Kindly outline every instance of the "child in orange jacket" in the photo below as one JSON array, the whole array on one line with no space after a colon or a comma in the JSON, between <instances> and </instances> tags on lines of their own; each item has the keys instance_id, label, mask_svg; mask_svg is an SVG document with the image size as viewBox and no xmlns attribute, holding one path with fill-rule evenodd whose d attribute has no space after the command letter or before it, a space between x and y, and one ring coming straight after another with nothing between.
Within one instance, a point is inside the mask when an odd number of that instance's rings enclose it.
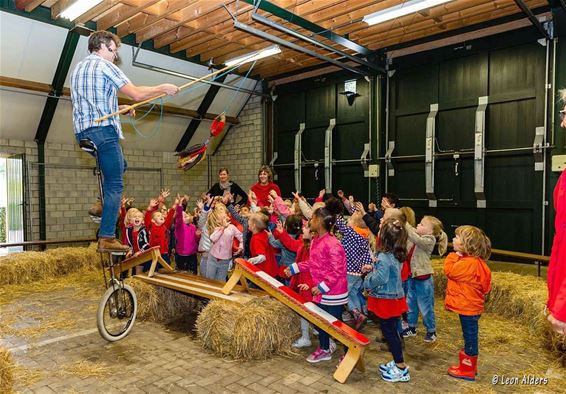
<instances>
[{"instance_id":1,"label":"child in orange jacket","mask_svg":"<svg viewBox=\"0 0 566 394\"><path fill-rule=\"evenodd\" d=\"M445 309L458 313L460 318L464 339L464 348L459 352L459 366L451 366L448 370L449 375L456 378L473 381L477 373L478 343L478 323L484 308L485 296L491 289L491 272L485 261L491 255L491 242L482 230L473 226L466 225L456 228L453 246L455 252L451 253L445 258L444 271L448 279L445 300Z\"/></svg>"}]
</instances>

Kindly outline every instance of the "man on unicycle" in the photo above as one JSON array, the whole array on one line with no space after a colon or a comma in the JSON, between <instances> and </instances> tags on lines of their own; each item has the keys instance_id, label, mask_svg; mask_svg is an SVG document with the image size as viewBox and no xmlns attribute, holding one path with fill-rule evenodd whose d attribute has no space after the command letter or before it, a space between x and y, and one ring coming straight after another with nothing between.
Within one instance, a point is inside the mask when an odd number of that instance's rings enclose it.
<instances>
[{"instance_id":1,"label":"man on unicycle","mask_svg":"<svg viewBox=\"0 0 566 394\"><path fill-rule=\"evenodd\" d=\"M136 101L141 101L162 94L175 95L180 89L172 84L164 84L148 87L134 85L114 63L118 60L118 50L121 43L119 37L107 31L96 31L90 35L88 42L89 55L76 65L71 76L71 96L73 108L73 121L74 131L77 142L87 139L93 142L97 151L98 159L103 178L102 213L92 209L88 213L102 215L98 236L98 249L108 251L127 251L129 247L121 244L115 237L115 226L118 215L123 188L123 174L127 166L119 140L124 139L118 114L96 123L97 118L116 112L124 106L118 106L117 90ZM135 117L133 109L128 114Z\"/></svg>"}]
</instances>

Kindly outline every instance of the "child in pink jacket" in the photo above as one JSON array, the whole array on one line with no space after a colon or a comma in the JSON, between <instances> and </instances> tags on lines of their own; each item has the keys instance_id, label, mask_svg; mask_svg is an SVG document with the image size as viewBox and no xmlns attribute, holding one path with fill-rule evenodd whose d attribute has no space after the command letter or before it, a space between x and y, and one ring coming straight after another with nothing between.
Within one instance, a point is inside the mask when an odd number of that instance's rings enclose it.
<instances>
[{"instance_id":1,"label":"child in pink jacket","mask_svg":"<svg viewBox=\"0 0 566 394\"><path fill-rule=\"evenodd\" d=\"M232 262L232 244L235 237L240 243L240 250L235 254L239 254L243 248L243 235L235 226L230 223L230 220L226 212L220 211L219 216L219 224L210 235L212 245L209 252L209 257L207 261L207 266L206 278L225 281L227 274Z\"/></svg>"},{"instance_id":2,"label":"child in pink jacket","mask_svg":"<svg viewBox=\"0 0 566 394\"><path fill-rule=\"evenodd\" d=\"M348 303L348 290L345 252L339 240L332 235L331 231L335 223L336 218L325 208L318 208L313 214L310 224L312 231L318 234L312 238L309 260L293 264L286 270L286 274L294 274L307 271L311 274L313 286L311 292L314 301L319 307L341 321L343 306ZM328 333L319 330L319 346L306 360L311 363L331 360L330 339Z\"/></svg>"}]
</instances>

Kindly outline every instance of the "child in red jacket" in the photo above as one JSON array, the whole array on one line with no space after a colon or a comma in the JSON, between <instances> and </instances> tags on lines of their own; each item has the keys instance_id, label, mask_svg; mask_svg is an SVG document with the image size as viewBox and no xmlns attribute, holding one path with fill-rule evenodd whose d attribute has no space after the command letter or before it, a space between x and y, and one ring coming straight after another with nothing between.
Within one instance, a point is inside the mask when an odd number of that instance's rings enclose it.
<instances>
[{"instance_id":1,"label":"child in red jacket","mask_svg":"<svg viewBox=\"0 0 566 394\"><path fill-rule=\"evenodd\" d=\"M144 223L149 232L150 237L149 242L150 247L160 246L161 257L168 263L170 263L169 250L169 230L173 222L173 218L175 213L175 206L167 211L166 217L158 209L159 205L163 203L170 194L169 190L163 190L157 199L152 199L147 207L144 218Z\"/></svg>"},{"instance_id":2,"label":"child in red jacket","mask_svg":"<svg viewBox=\"0 0 566 394\"><path fill-rule=\"evenodd\" d=\"M491 289L491 272L486 263L491 253L491 242L482 230L473 226L459 226L455 231L455 237L453 241L453 247L455 252L451 253L445 258L444 271L448 279L446 291L445 305L446 309L458 313L460 318L464 339L464 347L459 354L459 365L450 367L447 373L453 377L473 381L477 373L478 343L478 323L484 308L485 296Z\"/></svg>"},{"instance_id":3,"label":"child in red jacket","mask_svg":"<svg viewBox=\"0 0 566 394\"><path fill-rule=\"evenodd\" d=\"M266 230L269 219L265 214L257 212L250 215L248 221L248 227L252 234L250 245L250 250L251 258L247 260L274 278L278 275L278 267L275 255L275 249L269 244L268 233Z\"/></svg>"}]
</instances>

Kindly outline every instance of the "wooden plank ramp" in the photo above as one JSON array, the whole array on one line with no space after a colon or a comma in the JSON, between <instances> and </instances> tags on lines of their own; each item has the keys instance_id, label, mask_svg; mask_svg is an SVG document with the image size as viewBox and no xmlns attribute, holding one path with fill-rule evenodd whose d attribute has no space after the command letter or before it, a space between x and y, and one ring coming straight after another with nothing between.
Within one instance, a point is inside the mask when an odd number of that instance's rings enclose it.
<instances>
[{"instance_id":1,"label":"wooden plank ramp","mask_svg":"<svg viewBox=\"0 0 566 394\"><path fill-rule=\"evenodd\" d=\"M229 294L224 294L222 290L226 283L220 281L212 280L196 275L184 272L156 272L150 277L147 272L133 277L154 285L164 287L184 293L214 300L223 300L241 303L244 303L255 297L268 295L264 291L253 289L245 290L242 285L235 286L234 290Z\"/></svg>"}]
</instances>

